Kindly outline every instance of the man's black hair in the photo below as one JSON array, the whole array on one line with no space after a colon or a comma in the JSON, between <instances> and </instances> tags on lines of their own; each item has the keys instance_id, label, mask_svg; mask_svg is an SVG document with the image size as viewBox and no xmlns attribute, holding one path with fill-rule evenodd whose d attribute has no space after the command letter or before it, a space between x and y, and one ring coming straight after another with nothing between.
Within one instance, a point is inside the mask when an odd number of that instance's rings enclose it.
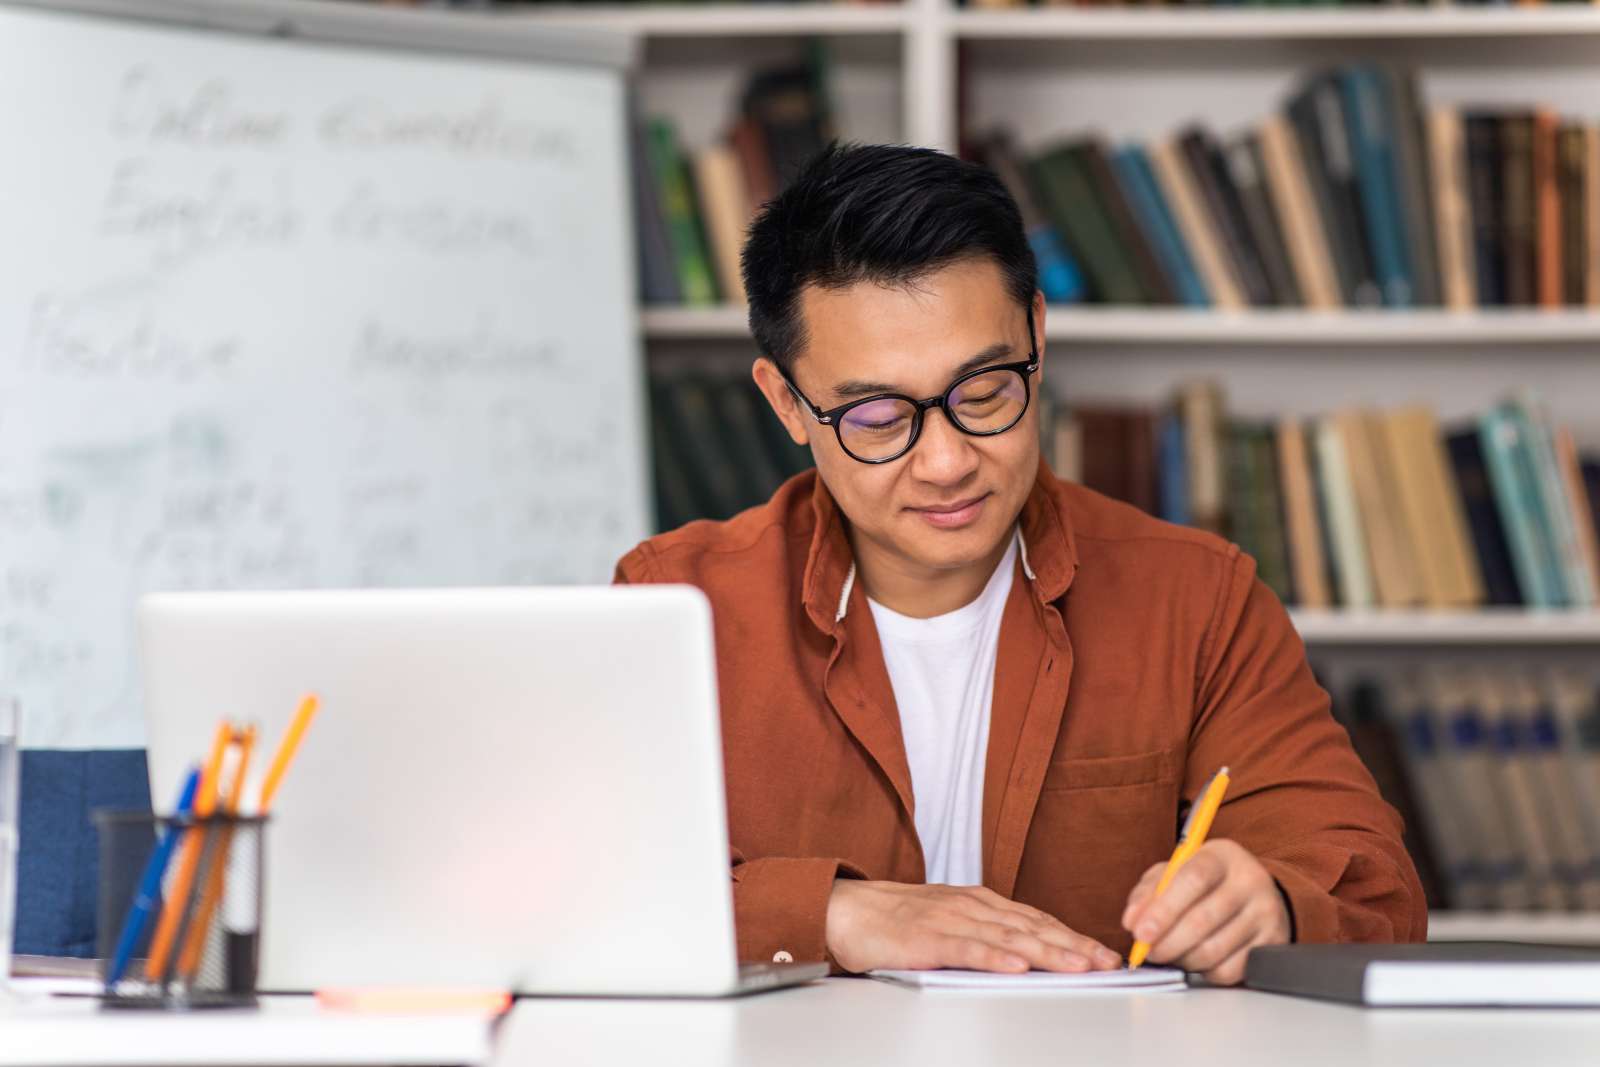
<instances>
[{"instance_id":1,"label":"man's black hair","mask_svg":"<svg viewBox=\"0 0 1600 1067\"><path fill-rule=\"evenodd\" d=\"M998 264L1008 291L1023 310L1030 310L1037 284L1037 266L1015 201L992 170L931 149L902 146L833 144L808 163L793 182L758 213L750 228L741 259L752 333L762 353L787 371L807 342L799 296L806 285L839 289L863 282L906 286L939 269L968 259L987 258Z\"/></svg>"}]
</instances>

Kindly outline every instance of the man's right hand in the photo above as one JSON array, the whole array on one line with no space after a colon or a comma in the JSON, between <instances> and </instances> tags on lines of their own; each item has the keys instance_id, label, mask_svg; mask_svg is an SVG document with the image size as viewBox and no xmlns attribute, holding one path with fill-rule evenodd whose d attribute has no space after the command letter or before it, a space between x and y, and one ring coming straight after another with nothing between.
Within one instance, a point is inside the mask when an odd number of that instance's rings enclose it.
<instances>
[{"instance_id":1,"label":"man's right hand","mask_svg":"<svg viewBox=\"0 0 1600 1067\"><path fill-rule=\"evenodd\" d=\"M826 918L826 947L841 967L856 974L878 968L911 970L953 968L1015 973L1033 969L1063 972L1116 969L1123 964L1118 955L1092 939L1075 932L1042 911L1005 898L984 887L964 887L839 879L834 883Z\"/></svg>"}]
</instances>

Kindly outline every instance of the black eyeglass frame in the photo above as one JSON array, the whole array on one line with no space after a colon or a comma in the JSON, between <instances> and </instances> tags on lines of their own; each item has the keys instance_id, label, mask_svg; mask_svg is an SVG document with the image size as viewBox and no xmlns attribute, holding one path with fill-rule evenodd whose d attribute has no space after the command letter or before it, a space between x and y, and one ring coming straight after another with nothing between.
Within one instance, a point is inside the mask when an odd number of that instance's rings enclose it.
<instances>
[{"instance_id":1,"label":"black eyeglass frame","mask_svg":"<svg viewBox=\"0 0 1600 1067\"><path fill-rule=\"evenodd\" d=\"M925 413L931 408L943 409L948 422L961 433L976 437L995 436L1009 431L1022 421L1031 403L1031 376L1040 367L1037 346L1030 315L1029 327L1030 355L1027 360L979 367L962 375L953 381L941 395L920 400L899 393L881 393L857 399L825 411L807 398L784 367L776 365L789 389L819 423L833 426L841 451L858 462L875 465L892 462L907 455L921 437ZM950 411L949 396L968 380L998 371L1013 371L1021 376L1024 388L1024 403L1015 420L1001 428L983 431L969 429ZM904 448L890 456L879 459L865 459L855 454L843 441L841 424L844 415L858 406L890 399L906 401L914 407L911 433Z\"/></svg>"}]
</instances>

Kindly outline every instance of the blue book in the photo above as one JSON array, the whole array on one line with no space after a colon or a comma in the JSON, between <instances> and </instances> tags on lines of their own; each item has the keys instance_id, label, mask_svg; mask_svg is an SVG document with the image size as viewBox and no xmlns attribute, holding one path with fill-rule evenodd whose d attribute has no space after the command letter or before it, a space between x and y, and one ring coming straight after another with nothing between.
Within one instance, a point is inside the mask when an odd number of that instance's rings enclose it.
<instances>
[{"instance_id":1,"label":"blue book","mask_svg":"<svg viewBox=\"0 0 1600 1067\"><path fill-rule=\"evenodd\" d=\"M1496 506L1505 532L1518 585L1528 606L1540 608L1562 607L1567 603L1564 573L1558 564L1542 510L1539 478L1521 420L1509 405L1502 405L1484 415L1479 425L1482 449Z\"/></svg>"},{"instance_id":2,"label":"blue book","mask_svg":"<svg viewBox=\"0 0 1600 1067\"><path fill-rule=\"evenodd\" d=\"M1136 145L1127 145L1113 153L1112 164L1117 179L1164 272L1173 282L1179 304L1192 307L1209 307L1211 303L1208 294L1161 192L1143 149Z\"/></svg>"},{"instance_id":3,"label":"blue book","mask_svg":"<svg viewBox=\"0 0 1600 1067\"><path fill-rule=\"evenodd\" d=\"M1369 247L1372 251L1375 273L1386 306L1406 308L1414 305L1411 259L1405 241L1392 119L1386 103L1382 82L1374 68L1356 65L1341 72L1339 81Z\"/></svg>"},{"instance_id":4,"label":"blue book","mask_svg":"<svg viewBox=\"0 0 1600 1067\"><path fill-rule=\"evenodd\" d=\"M1192 517L1189 502L1186 437L1183 422L1176 411L1168 411L1160 417L1157 431L1158 467L1158 504L1160 517L1169 522L1184 525L1191 525Z\"/></svg>"},{"instance_id":5,"label":"blue book","mask_svg":"<svg viewBox=\"0 0 1600 1067\"><path fill-rule=\"evenodd\" d=\"M1074 304L1084 302L1087 292L1082 270L1053 226L1047 223L1039 222L1030 227L1027 235L1038 265L1038 282L1040 290L1050 304Z\"/></svg>"}]
</instances>

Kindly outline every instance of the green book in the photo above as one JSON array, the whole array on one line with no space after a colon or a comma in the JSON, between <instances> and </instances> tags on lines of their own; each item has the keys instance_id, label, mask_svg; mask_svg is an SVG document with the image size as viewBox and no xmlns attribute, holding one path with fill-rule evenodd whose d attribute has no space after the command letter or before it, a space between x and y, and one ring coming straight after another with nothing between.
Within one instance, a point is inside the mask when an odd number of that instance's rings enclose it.
<instances>
[{"instance_id":1,"label":"green book","mask_svg":"<svg viewBox=\"0 0 1600 1067\"><path fill-rule=\"evenodd\" d=\"M1516 412L1503 404L1483 416L1479 426L1483 453L1496 506L1504 528L1517 580L1527 606L1539 608L1561 607L1566 603L1565 584L1557 565L1546 533L1533 457Z\"/></svg>"},{"instance_id":2,"label":"green book","mask_svg":"<svg viewBox=\"0 0 1600 1067\"><path fill-rule=\"evenodd\" d=\"M648 140L651 168L656 184L662 215L666 224L668 241L684 302L691 305L717 304L720 299L687 165L679 149L675 127L669 118L651 118L648 123Z\"/></svg>"},{"instance_id":3,"label":"green book","mask_svg":"<svg viewBox=\"0 0 1600 1067\"><path fill-rule=\"evenodd\" d=\"M1135 305L1146 302L1134 265L1111 220L1100 206L1092 180L1072 146L1061 146L1031 160L1028 168L1038 192L1045 212L1063 235L1084 267L1094 297L1102 303Z\"/></svg>"},{"instance_id":4,"label":"green book","mask_svg":"<svg viewBox=\"0 0 1600 1067\"><path fill-rule=\"evenodd\" d=\"M1295 598L1284 515L1282 485L1278 465L1275 435L1271 425L1253 425L1250 430L1250 441L1253 457L1252 469L1256 526L1260 543L1258 566L1261 579L1273 589L1283 603L1292 604Z\"/></svg>"}]
</instances>

